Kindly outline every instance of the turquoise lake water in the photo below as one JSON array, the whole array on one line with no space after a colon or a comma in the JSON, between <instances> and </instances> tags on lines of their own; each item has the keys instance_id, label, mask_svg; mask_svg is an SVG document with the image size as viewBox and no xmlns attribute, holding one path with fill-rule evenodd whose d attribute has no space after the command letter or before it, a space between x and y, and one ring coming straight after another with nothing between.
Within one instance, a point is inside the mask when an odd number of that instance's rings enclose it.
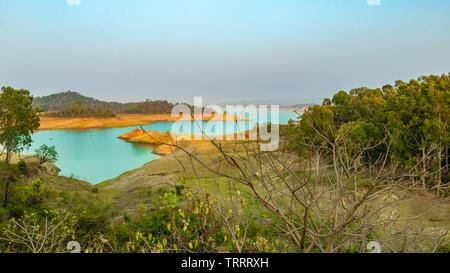
<instances>
[{"instance_id":1,"label":"turquoise lake water","mask_svg":"<svg viewBox=\"0 0 450 273\"><path fill-rule=\"evenodd\" d=\"M92 130L64 130L44 131L33 134L33 143L31 148L23 154L33 154L35 150L43 144L56 147L59 157L55 165L61 169L60 175L77 178L95 184L114 178L125 172L140 167L145 164L160 157L152 153L153 149L150 145L144 145L132 144L116 137L140 127L129 127L125 128L119 128ZM171 131L173 122L157 122L152 124L143 126L145 130L163 133ZM290 119L296 120L297 116L294 112L288 111L280 111L280 124L287 124ZM256 122L239 122L235 126L235 131L241 131L253 128ZM188 128L199 128L198 124L190 122L182 122ZM212 130L211 134L222 134L222 132L216 132Z\"/></svg>"}]
</instances>

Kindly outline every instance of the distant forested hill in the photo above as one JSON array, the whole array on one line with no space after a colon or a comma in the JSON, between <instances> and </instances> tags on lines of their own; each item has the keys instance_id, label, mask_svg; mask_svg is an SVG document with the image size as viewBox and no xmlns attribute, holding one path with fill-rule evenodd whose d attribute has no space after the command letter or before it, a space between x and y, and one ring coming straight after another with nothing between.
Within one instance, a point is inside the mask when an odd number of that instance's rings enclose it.
<instances>
[{"instance_id":1,"label":"distant forested hill","mask_svg":"<svg viewBox=\"0 0 450 273\"><path fill-rule=\"evenodd\" d=\"M73 106L74 104L79 102L84 105L88 107L109 109L118 108L120 105L120 103L110 102L106 102L95 99L91 97L87 97L80 94L76 92L69 91L42 97L35 97L33 101L33 106L39 108L45 112L50 111L59 111Z\"/></svg>"},{"instance_id":2,"label":"distant forested hill","mask_svg":"<svg viewBox=\"0 0 450 273\"><path fill-rule=\"evenodd\" d=\"M52 115L64 117L107 116L112 116L118 114L164 114L171 113L172 109L175 105L166 101L157 101L147 100L143 102L128 103L110 102L101 101L91 97L86 97L76 92L69 91L42 97L34 97L33 106L38 108L45 112L53 112Z\"/></svg>"}]
</instances>

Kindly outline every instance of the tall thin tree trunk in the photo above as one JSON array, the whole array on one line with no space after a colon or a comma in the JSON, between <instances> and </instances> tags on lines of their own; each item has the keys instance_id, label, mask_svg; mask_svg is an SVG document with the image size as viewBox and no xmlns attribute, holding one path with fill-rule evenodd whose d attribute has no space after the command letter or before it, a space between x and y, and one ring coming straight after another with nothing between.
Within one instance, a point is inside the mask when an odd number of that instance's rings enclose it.
<instances>
[{"instance_id":1,"label":"tall thin tree trunk","mask_svg":"<svg viewBox=\"0 0 450 273\"><path fill-rule=\"evenodd\" d=\"M439 143L438 158L439 162L438 167L439 168L438 173L438 195L440 195L440 193L442 182L442 158L441 143Z\"/></svg>"},{"instance_id":2,"label":"tall thin tree trunk","mask_svg":"<svg viewBox=\"0 0 450 273\"><path fill-rule=\"evenodd\" d=\"M425 189L426 187L426 155L425 148L422 148L422 160L423 168L422 175L421 179L423 188Z\"/></svg>"},{"instance_id":3,"label":"tall thin tree trunk","mask_svg":"<svg viewBox=\"0 0 450 273\"><path fill-rule=\"evenodd\" d=\"M317 154L316 157L316 182L319 182L320 178L319 180L320 172L320 154Z\"/></svg>"},{"instance_id":4,"label":"tall thin tree trunk","mask_svg":"<svg viewBox=\"0 0 450 273\"><path fill-rule=\"evenodd\" d=\"M7 148L6 151L6 157L5 161L7 165L9 165L11 160L12 154L12 150L9 148Z\"/></svg>"},{"instance_id":5,"label":"tall thin tree trunk","mask_svg":"<svg viewBox=\"0 0 450 273\"><path fill-rule=\"evenodd\" d=\"M5 190L4 194L3 207L6 208L8 200L9 190L9 185L11 181L8 177L6 180ZM11 149L7 147L6 150L6 156L5 161L7 165L9 165L11 160L12 154L12 149Z\"/></svg>"},{"instance_id":6,"label":"tall thin tree trunk","mask_svg":"<svg viewBox=\"0 0 450 273\"><path fill-rule=\"evenodd\" d=\"M448 147L446 147L445 158L446 156L446 172L448 172L448 168L449 164L448 159L449 158L448 151Z\"/></svg>"},{"instance_id":7,"label":"tall thin tree trunk","mask_svg":"<svg viewBox=\"0 0 450 273\"><path fill-rule=\"evenodd\" d=\"M441 130L439 130L439 135L438 158L439 162L438 167L438 183L437 190L439 196L440 194L442 179L442 149L441 134ZM442 128L441 123L441 114L439 111L439 127Z\"/></svg>"},{"instance_id":8,"label":"tall thin tree trunk","mask_svg":"<svg viewBox=\"0 0 450 273\"><path fill-rule=\"evenodd\" d=\"M10 184L9 178L6 182L5 190L4 194L4 198L3 207L6 208L8 200L9 182Z\"/></svg>"}]
</instances>

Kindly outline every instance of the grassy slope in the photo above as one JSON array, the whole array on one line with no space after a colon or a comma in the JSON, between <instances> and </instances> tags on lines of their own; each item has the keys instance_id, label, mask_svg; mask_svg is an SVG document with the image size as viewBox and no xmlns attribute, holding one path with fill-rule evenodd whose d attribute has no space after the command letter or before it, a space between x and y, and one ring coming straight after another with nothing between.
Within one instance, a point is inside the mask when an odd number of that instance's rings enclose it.
<instances>
[{"instance_id":1,"label":"grassy slope","mask_svg":"<svg viewBox=\"0 0 450 273\"><path fill-rule=\"evenodd\" d=\"M35 176L41 178L45 185L59 193L54 203L60 208L72 210L87 210L93 207L102 212L106 212L118 221L125 214L133 214L139 206L145 206L148 210L157 209L159 197L165 190L175 191L175 185L180 185L180 177L185 177L185 181L195 190L201 190L210 194L213 198L235 186L241 191L241 196L247 199L247 202L256 213L263 213L262 209L252 196L248 188L234 183L229 184L227 179L217 177L180 151L151 162L140 168L124 173L118 177L100 184L94 187L89 183L56 175L53 164L47 164L44 171L35 171ZM422 190L417 190L409 194L406 199L398 203L392 208L392 212L396 212L404 218L416 218L414 221L416 225L422 227L428 232L444 230L450 228L450 202L442 202L432 193ZM200 150L197 154L202 154L201 160L209 166L215 167L220 163L218 154L212 153L204 153ZM36 157L25 157L28 166L35 169L38 164ZM384 197L386 201L396 197L390 194ZM192 171L191 164L196 165L197 172ZM180 162L191 172L185 172ZM434 208L429 214L421 215L432 208ZM14 158L15 162L19 158ZM93 190L95 187L98 191Z\"/></svg>"},{"instance_id":2,"label":"grassy slope","mask_svg":"<svg viewBox=\"0 0 450 273\"><path fill-rule=\"evenodd\" d=\"M162 192L167 190L175 191L175 186L180 184L180 178L184 177L187 184L197 190L203 190L216 197L219 191L226 192L230 185L228 179L220 178L213 174L180 151L172 154L146 164L142 167L125 173L113 179L104 182L96 186L98 192L94 194L92 185L85 182L51 174L44 175L43 179L47 185L57 190L67 192L72 195L79 197L82 203L86 205L90 203L101 203L118 211L134 211L140 204L150 208L154 206ZM450 227L450 202L440 202L434 193L419 189L410 193L405 200L401 201L393 208L405 218L419 217L415 220L421 225L428 228ZM219 163L219 154L210 153L201 155L201 160L208 166L216 167ZM237 186L244 196L250 199L251 193L245 186L233 184ZM424 216L420 215L434 207L432 211ZM385 197L387 201L395 196L390 195ZM192 171L191 164L196 167L196 172ZM183 169L182 165L186 167L187 172Z\"/></svg>"},{"instance_id":3,"label":"grassy slope","mask_svg":"<svg viewBox=\"0 0 450 273\"><path fill-rule=\"evenodd\" d=\"M173 155L166 156L145 165L141 168L125 173L114 179L105 182L99 185L100 192L115 191L118 193L117 198L121 203L130 209L132 205L129 198L133 199L134 204L141 203L149 203L145 198L153 199L159 196L147 196L141 192L149 192L158 193L158 189L166 188L174 191L175 185L180 184L180 177L185 177L188 184L195 189L205 191L213 196L217 196L219 191L226 193L229 187L229 179L220 178L189 158L180 151L176 151ZM426 228L446 228L450 227L450 202L442 202L434 193L424 190L419 189L410 192L406 198L398 203L391 209L398 212L404 218L412 218L419 217L415 220L417 224ZM220 157L218 154L210 153L202 155L201 159L206 165L214 167L218 166ZM233 183L232 184L237 186L244 196L255 201L247 187ZM384 196L384 200L390 200L397 197L391 194ZM196 167L197 173L192 171L191 164ZM180 162L190 171L185 172ZM421 215L432 208L432 211L421 217ZM236 170L230 170L236 174Z\"/></svg>"}]
</instances>

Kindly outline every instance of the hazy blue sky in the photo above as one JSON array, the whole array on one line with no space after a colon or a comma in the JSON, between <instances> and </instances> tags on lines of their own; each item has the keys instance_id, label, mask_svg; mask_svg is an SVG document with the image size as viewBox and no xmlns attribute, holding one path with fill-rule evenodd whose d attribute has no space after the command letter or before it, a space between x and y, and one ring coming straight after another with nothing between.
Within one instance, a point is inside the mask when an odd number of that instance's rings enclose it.
<instances>
[{"instance_id":1,"label":"hazy blue sky","mask_svg":"<svg viewBox=\"0 0 450 273\"><path fill-rule=\"evenodd\" d=\"M194 96L204 96L206 100L219 102L254 99L269 99L288 98L310 100L329 96L339 90L363 86L376 87L399 79L406 80L425 74L450 73L450 0L444 0L80 0L0 0L0 84L29 89L37 96L68 90L74 90L90 96L108 100L135 101L147 98L177 101L191 101Z\"/></svg>"}]
</instances>

